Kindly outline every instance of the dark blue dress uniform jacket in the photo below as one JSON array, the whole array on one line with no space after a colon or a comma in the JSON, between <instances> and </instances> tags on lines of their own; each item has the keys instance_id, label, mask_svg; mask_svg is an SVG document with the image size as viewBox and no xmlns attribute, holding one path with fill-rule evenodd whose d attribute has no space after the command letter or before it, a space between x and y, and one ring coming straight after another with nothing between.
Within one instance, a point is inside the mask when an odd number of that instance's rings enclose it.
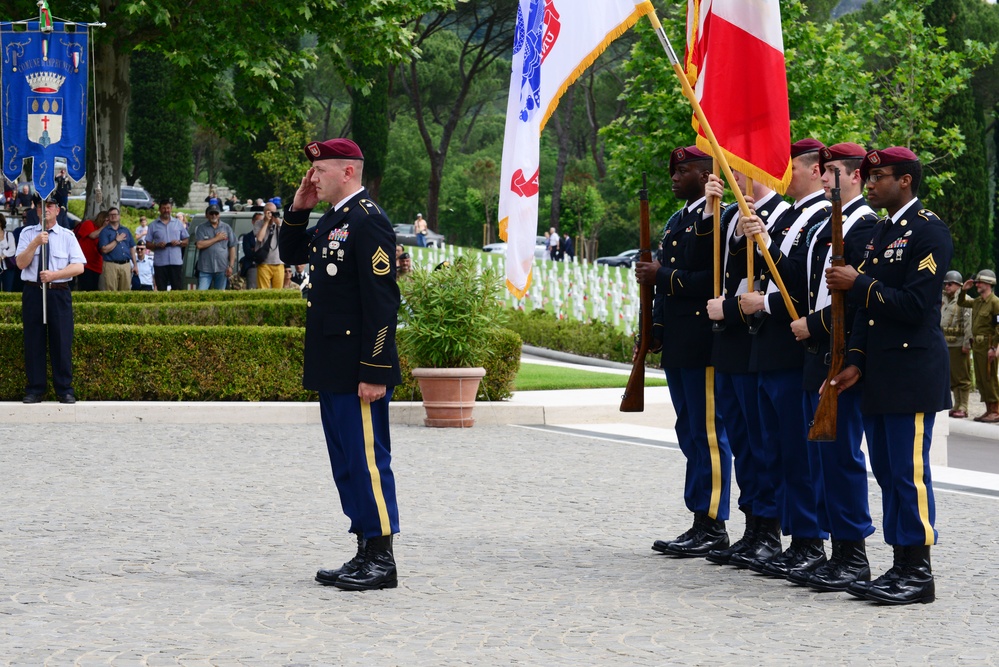
<instances>
[{"instance_id":1,"label":"dark blue dress uniform jacket","mask_svg":"<svg viewBox=\"0 0 999 667\"><path fill-rule=\"evenodd\" d=\"M704 368L710 365L712 342L711 322L707 314L706 302L713 297L713 263L712 218L703 219L705 201L701 201L691 210L686 206L670 219L664 234L659 259L662 268L658 269L654 310L654 336L663 342L661 362L662 368Z\"/></svg>"},{"instance_id":2,"label":"dark blue dress uniform jacket","mask_svg":"<svg viewBox=\"0 0 999 667\"><path fill-rule=\"evenodd\" d=\"M282 261L289 264L309 263L309 281L303 386L311 390L356 394L360 382L393 387L402 382L395 338L400 295L396 281L395 252L395 233L386 215L362 190L342 207L324 214L315 228L307 229L310 211L287 211L279 235L279 250Z\"/></svg>"},{"instance_id":3,"label":"dark blue dress uniform jacket","mask_svg":"<svg viewBox=\"0 0 999 667\"><path fill-rule=\"evenodd\" d=\"M940 307L943 279L953 256L953 243L948 226L916 199L898 222L889 224L891 218L877 222L871 241L866 245L864 261L857 270L861 272L847 296L859 304L846 356L846 365L855 365L862 371L864 382L862 412L870 414L898 414L933 413L952 407L949 386L949 357L940 324Z\"/></svg>"},{"instance_id":4,"label":"dark blue dress uniform jacket","mask_svg":"<svg viewBox=\"0 0 999 667\"><path fill-rule=\"evenodd\" d=\"M806 391L817 392L828 377L832 310L831 305L815 311L817 292L827 255L831 252L832 226L830 220L816 232L811 260L811 274L809 278L809 313L805 315L812 345L805 357L804 374L804 387ZM844 238L844 260L847 265L858 267L863 260L866 247L878 218L873 212L868 212L855 221ZM858 305L847 299L844 316L845 332L848 341ZM866 204L866 200L861 197L844 209L842 215L844 224L853 212Z\"/></svg>"}]
</instances>

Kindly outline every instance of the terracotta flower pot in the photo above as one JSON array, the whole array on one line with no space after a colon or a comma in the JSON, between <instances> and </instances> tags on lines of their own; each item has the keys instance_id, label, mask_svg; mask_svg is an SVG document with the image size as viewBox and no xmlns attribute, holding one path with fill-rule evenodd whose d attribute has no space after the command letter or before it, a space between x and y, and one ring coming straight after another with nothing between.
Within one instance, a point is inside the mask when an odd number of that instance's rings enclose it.
<instances>
[{"instance_id":1,"label":"terracotta flower pot","mask_svg":"<svg viewBox=\"0 0 999 667\"><path fill-rule=\"evenodd\" d=\"M423 398L423 403L427 415L424 422L426 427L445 427L466 428L475 425L472 416L477 390L485 371L481 366L472 368L414 368L411 375L418 380Z\"/></svg>"}]
</instances>

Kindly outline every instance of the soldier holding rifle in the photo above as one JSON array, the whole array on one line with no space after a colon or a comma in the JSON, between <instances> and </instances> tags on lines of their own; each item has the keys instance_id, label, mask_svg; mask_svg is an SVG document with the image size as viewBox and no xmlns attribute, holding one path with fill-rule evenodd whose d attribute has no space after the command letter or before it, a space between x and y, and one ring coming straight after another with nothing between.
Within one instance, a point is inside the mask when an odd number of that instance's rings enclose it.
<instances>
[{"instance_id":1,"label":"soldier holding rifle","mask_svg":"<svg viewBox=\"0 0 999 667\"><path fill-rule=\"evenodd\" d=\"M704 303L713 296L713 223L711 197L722 198L724 190L721 180L711 174L711 158L695 146L676 148L671 154L669 167L674 195L686 204L667 221L659 257L656 261L635 263L638 283L656 286L654 336L662 341L662 363L677 416L676 429L680 447L687 460L684 495L686 506L695 515L691 528L673 540L656 540L652 548L658 552L680 557L703 557L711 550L730 546L724 520L728 519L731 466L731 454L716 404L714 369L710 364L712 342L711 323Z\"/></svg>"},{"instance_id":2,"label":"soldier holding rifle","mask_svg":"<svg viewBox=\"0 0 999 667\"><path fill-rule=\"evenodd\" d=\"M841 143L820 150L820 170L825 191L830 200L841 204L841 230L834 230L834 219L822 223L810 237L807 270L809 298L808 314L792 323L790 327L798 340L812 342L805 355L804 372L806 420L822 421L816 416L820 401L819 390L828 377L832 357L831 342L834 317L842 317L844 325L839 333L839 355L856 311L856 304L839 304L840 312L834 316L835 303L825 279L825 269L834 264L833 251L842 242L840 264L860 265L867 242L871 237L877 216L863 197L859 167L866 153L863 147L854 143ZM837 409L830 417L835 440L828 442L809 442L810 453L819 463L814 469L820 494L820 522L832 537L832 555L829 561L811 572L799 572L789 576L792 581L825 591L844 591L854 580L870 580L870 569L866 555L865 538L874 532L868 501L868 483L865 456L861 449L863 428L859 386L841 394L832 406ZM840 237L833 242L836 231Z\"/></svg>"},{"instance_id":3,"label":"soldier holding rifle","mask_svg":"<svg viewBox=\"0 0 999 667\"><path fill-rule=\"evenodd\" d=\"M46 351L51 358L53 385L60 402L68 404L76 403L72 383L72 357L73 313L69 282L84 271L85 257L75 236L71 231L57 224L60 207L57 199L53 193L45 201L44 222L24 228L20 236L15 260L23 280L22 306L25 364L27 380L23 403L40 403L47 388ZM41 264L43 245L48 247L48 269Z\"/></svg>"},{"instance_id":4,"label":"soldier holding rifle","mask_svg":"<svg viewBox=\"0 0 999 667\"><path fill-rule=\"evenodd\" d=\"M979 272L975 279L966 281L958 297L958 305L963 308L972 308L972 334L971 347L973 354L975 374L981 398L986 405L986 412L974 420L990 424L999 422L999 383L996 358L999 347L999 298L994 293L996 277L994 272L986 269ZM971 289L972 285L978 290L978 297L973 300L968 299L965 292Z\"/></svg>"},{"instance_id":5,"label":"soldier holding rifle","mask_svg":"<svg viewBox=\"0 0 999 667\"><path fill-rule=\"evenodd\" d=\"M847 348L845 367L827 386L843 393L863 378L861 406L872 469L882 491L884 540L894 548L893 567L872 582L856 581L846 590L854 596L886 604L928 603L936 599L929 550L937 539L929 457L935 413L951 407L946 344L939 322L939 302L944 276L953 255L953 243L948 227L933 213L923 207L917 196L923 170L917 156L905 147L892 147L868 153L861 165L861 177L867 184L868 201L874 209L886 208L888 216L877 223L860 267L831 267L826 271L828 288L848 291L848 298L859 306Z\"/></svg>"}]
</instances>

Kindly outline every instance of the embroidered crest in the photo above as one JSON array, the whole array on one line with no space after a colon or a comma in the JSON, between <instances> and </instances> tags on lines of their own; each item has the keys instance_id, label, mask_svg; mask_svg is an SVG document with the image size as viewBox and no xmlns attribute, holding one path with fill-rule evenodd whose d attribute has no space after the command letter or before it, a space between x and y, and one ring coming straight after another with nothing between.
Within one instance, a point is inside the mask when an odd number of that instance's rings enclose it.
<instances>
[{"instance_id":1,"label":"embroidered crest","mask_svg":"<svg viewBox=\"0 0 999 667\"><path fill-rule=\"evenodd\" d=\"M936 275L937 265L931 253L919 263L918 268L920 271L925 269L930 271L932 275Z\"/></svg>"},{"instance_id":2,"label":"embroidered crest","mask_svg":"<svg viewBox=\"0 0 999 667\"><path fill-rule=\"evenodd\" d=\"M384 276L389 274L391 267L388 255L383 248L379 247L372 257L372 271L377 276Z\"/></svg>"}]
</instances>

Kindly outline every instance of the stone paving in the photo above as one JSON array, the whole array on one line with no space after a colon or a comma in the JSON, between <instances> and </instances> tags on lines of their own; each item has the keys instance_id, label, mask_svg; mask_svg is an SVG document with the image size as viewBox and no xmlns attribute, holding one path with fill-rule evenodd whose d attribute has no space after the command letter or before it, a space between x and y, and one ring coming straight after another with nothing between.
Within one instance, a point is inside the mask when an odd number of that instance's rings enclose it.
<instances>
[{"instance_id":1,"label":"stone paving","mask_svg":"<svg viewBox=\"0 0 999 667\"><path fill-rule=\"evenodd\" d=\"M898 608L880 607L839 594L824 594L697 560L673 560L650 551L652 540L681 533L690 521L681 501L683 458L675 448L601 440L551 430L491 425L463 431L394 427L394 449L403 531L395 544L402 581L396 590L354 594L322 587L311 580L317 567L339 565L353 550L333 488L320 426L0 424L3 511L0 520L0 665L228 666L233 665L738 665L879 664L991 665L999 663L994 631L998 624L997 497L937 492L940 545L933 551L939 598L935 604ZM891 563L879 531L869 540L872 563L880 572ZM741 535L742 521L734 518L729 532ZM880 516L880 497L874 488L871 500Z\"/></svg>"}]
</instances>

